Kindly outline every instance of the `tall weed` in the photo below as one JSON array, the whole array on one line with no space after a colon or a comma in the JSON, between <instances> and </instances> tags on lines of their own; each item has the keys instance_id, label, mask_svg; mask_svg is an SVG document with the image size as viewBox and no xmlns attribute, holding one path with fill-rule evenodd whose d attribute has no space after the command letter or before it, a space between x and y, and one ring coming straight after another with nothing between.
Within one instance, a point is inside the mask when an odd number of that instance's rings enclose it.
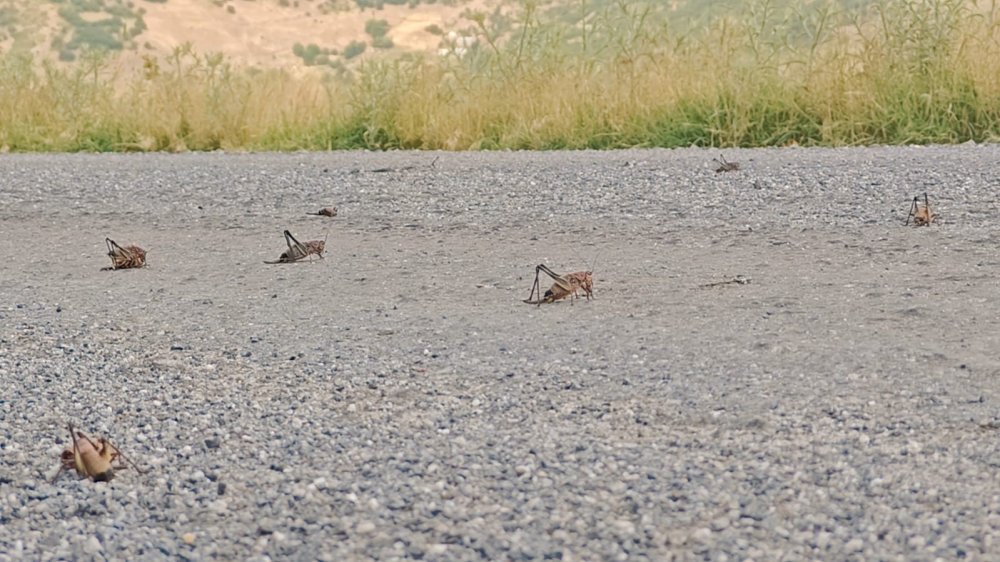
<instances>
[{"instance_id":1,"label":"tall weed","mask_svg":"<svg viewBox=\"0 0 1000 562\"><path fill-rule=\"evenodd\" d=\"M602 149L636 146L752 146L947 143L996 140L1000 134L1000 14L995 3L960 0L878 0L866 3L783 3L760 0L711 19L697 29L684 28L660 2L630 0L580 0L558 11L537 0L524 0L491 13L469 13L466 20L480 42L462 56L381 56L358 63L350 77L235 68L220 55L200 54L184 45L162 60L146 59L142 70L127 71L101 55L87 54L71 67L49 62L39 66L18 55L0 55L0 149L20 151L391 149Z\"/></svg>"}]
</instances>

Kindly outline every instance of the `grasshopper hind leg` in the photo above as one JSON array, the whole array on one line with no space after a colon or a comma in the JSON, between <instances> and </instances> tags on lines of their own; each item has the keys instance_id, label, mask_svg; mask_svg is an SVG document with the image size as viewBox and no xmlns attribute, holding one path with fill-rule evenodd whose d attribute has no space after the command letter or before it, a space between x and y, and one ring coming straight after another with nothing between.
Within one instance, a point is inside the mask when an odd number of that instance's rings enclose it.
<instances>
[{"instance_id":1,"label":"grasshopper hind leg","mask_svg":"<svg viewBox=\"0 0 1000 562\"><path fill-rule=\"evenodd\" d=\"M536 266L536 274L529 298L523 301L528 304L534 304L539 306L542 302L539 279L539 276L543 266Z\"/></svg>"},{"instance_id":2,"label":"grasshopper hind leg","mask_svg":"<svg viewBox=\"0 0 1000 562\"><path fill-rule=\"evenodd\" d=\"M912 201L906 221L903 226L908 226L911 218L916 220L916 214L918 207L919 198L915 196Z\"/></svg>"}]
</instances>

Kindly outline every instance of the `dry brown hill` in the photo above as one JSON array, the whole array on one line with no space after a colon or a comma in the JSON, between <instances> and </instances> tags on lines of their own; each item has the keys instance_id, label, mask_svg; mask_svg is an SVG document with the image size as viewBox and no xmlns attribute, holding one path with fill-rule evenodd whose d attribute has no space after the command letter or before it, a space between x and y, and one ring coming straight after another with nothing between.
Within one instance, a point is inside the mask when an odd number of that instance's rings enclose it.
<instances>
[{"instance_id":1,"label":"dry brown hill","mask_svg":"<svg viewBox=\"0 0 1000 562\"><path fill-rule=\"evenodd\" d=\"M143 55L168 55L176 48L189 43L198 53L221 53L234 63L253 66L297 68L315 64L354 62L378 52L433 52L440 47L445 32L469 28L470 22L461 16L468 10L492 10L495 0L408 0L408 4L386 3L382 0L83 0L42 1L0 0L0 52L29 53L36 58L55 58L65 61L74 60L89 48L102 48L119 53L124 58L138 60ZM381 9L359 7L379 1Z\"/></svg>"}]
</instances>

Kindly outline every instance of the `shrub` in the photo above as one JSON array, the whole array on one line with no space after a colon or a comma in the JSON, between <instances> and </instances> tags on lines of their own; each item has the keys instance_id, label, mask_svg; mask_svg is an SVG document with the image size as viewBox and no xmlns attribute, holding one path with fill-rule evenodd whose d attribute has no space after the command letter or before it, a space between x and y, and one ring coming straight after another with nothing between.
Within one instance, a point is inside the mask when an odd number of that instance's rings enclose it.
<instances>
[{"instance_id":1,"label":"shrub","mask_svg":"<svg viewBox=\"0 0 1000 562\"><path fill-rule=\"evenodd\" d=\"M306 65L311 65L315 64L316 57L321 54L321 50L318 45L311 43L306 47L302 57Z\"/></svg>"},{"instance_id":2,"label":"shrub","mask_svg":"<svg viewBox=\"0 0 1000 562\"><path fill-rule=\"evenodd\" d=\"M366 43L354 40L345 47L342 53L343 57L349 60L354 58L362 54L366 49Z\"/></svg>"},{"instance_id":3,"label":"shrub","mask_svg":"<svg viewBox=\"0 0 1000 562\"><path fill-rule=\"evenodd\" d=\"M389 31L390 27L387 21L383 19L371 19L366 22L365 27L365 32L375 39L385 36Z\"/></svg>"}]
</instances>

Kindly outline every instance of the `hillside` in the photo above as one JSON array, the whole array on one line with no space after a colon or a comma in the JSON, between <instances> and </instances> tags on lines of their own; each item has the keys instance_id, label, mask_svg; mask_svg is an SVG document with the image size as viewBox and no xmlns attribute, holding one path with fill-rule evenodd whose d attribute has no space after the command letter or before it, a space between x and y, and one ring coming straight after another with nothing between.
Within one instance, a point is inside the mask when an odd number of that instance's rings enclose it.
<instances>
[{"instance_id":1,"label":"hillside","mask_svg":"<svg viewBox=\"0 0 1000 562\"><path fill-rule=\"evenodd\" d=\"M461 15L468 10L489 10L491 0L323 0L52 0L26 3L21 0L0 0L0 53L29 53L34 57L73 61L88 49L101 49L122 54L127 59L137 59L143 55L165 56L181 45L190 44L197 53L221 53L236 64L261 67L329 64L333 66L380 52L431 52L448 43L447 32L470 27Z\"/></svg>"},{"instance_id":2,"label":"hillside","mask_svg":"<svg viewBox=\"0 0 1000 562\"><path fill-rule=\"evenodd\" d=\"M0 53L29 53L36 59L49 58L73 62L90 48L123 54L126 60L140 61L143 55L161 57L188 43L198 53L220 53L236 65L290 68L312 66L344 67L378 54L428 53L460 47L477 35L471 13L484 15L488 25L501 33L532 6L538 6L532 14L546 21L565 25L566 39L577 37L584 21L593 26L607 11L621 11L624 5L634 14L645 13L649 20L668 22L673 30L702 27L715 16L746 10L747 4L736 0L538 0L530 3L523 0L32 0L0 0ZM855 9L866 0L772 0L758 2L762 10L777 11L826 4Z\"/></svg>"}]
</instances>

